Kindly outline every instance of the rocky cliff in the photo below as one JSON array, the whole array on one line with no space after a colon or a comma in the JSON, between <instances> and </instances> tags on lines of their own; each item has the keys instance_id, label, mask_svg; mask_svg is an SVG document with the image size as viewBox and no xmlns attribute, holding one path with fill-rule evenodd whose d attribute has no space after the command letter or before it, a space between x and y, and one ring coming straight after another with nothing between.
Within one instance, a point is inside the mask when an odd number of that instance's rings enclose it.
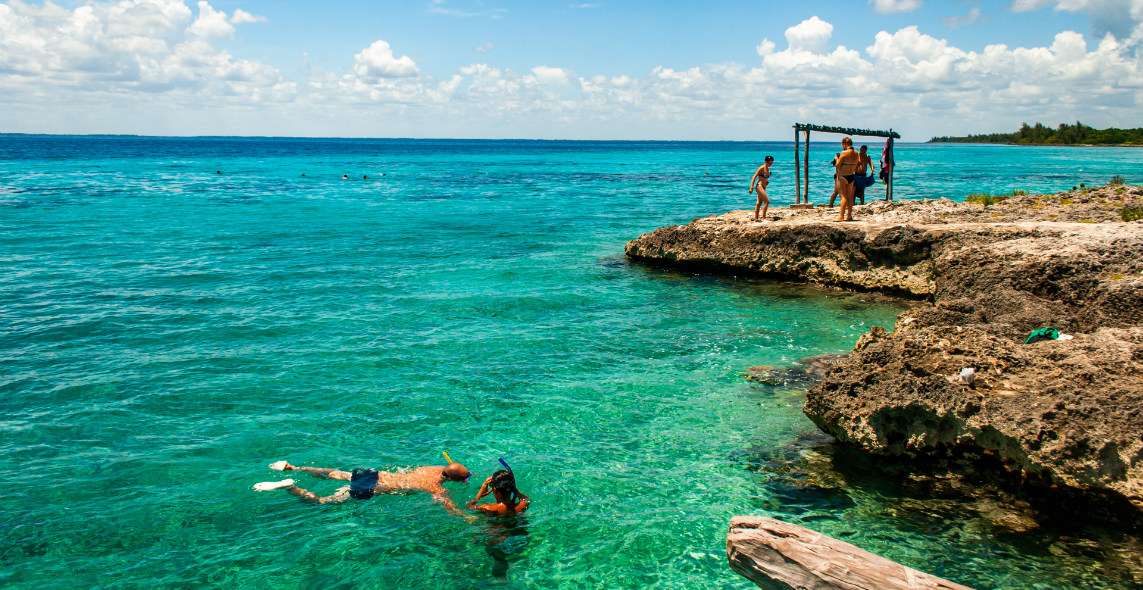
<instances>
[{"instance_id":1,"label":"rocky cliff","mask_svg":"<svg viewBox=\"0 0 1143 590\"><path fill-rule=\"evenodd\" d=\"M943 200L860 206L856 223L837 223L831 210L778 210L774 221L752 222L752 212L740 211L652 231L626 245L630 258L659 264L807 281L839 287L895 293L923 301L901 315L893 332L876 329L863 336L850 354L836 363L808 393L805 412L823 431L872 453L922 459L973 459L1040 486L1063 488L1103 498L1137 516L1143 512L1143 222L1123 222L1124 212L1143 206L1143 187L1110 186L1097 189L1016 197L988 206ZM1075 338L1023 344L1029 331L1050 325ZM975 368L975 379L967 383L957 377L963 368Z\"/></svg>"}]
</instances>

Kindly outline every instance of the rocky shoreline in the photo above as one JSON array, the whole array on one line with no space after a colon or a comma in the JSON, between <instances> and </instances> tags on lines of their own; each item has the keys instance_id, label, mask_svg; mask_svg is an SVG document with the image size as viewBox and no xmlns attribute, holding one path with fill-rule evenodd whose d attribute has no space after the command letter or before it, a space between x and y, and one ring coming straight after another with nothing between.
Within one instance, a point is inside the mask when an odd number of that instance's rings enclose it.
<instances>
[{"instance_id":1,"label":"rocky shoreline","mask_svg":"<svg viewBox=\"0 0 1143 590\"><path fill-rule=\"evenodd\" d=\"M900 315L893 332L875 329L863 336L850 354L834 362L809 389L804 411L823 431L866 452L915 462L981 466L1033 488L1066 498L1085 498L1111 516L1138 526L1143 516L1143 222L1124 222L1124 209L1143 207L1143 187L1111 186L1056 194L1013 197L989 206L940 200L859 206L855 223L832 222L836 209L773 210L774 221L754 222L750 211L738 211L656 230L626 244L630 259L682 268L803 281L849 289L876 291L915 299L919 303ZM1075 338L1023 344L1030 330L1050 325ZM963 368L975 368L975 379L967 383L957 377Z\"/></svg>"}]
</instances>

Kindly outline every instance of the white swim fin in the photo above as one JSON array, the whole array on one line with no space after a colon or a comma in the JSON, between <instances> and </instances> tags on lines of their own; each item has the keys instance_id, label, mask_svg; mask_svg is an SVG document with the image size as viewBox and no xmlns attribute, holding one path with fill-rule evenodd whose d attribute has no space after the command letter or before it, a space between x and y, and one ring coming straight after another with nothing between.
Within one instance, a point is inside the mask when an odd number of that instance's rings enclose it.
<instances>
[{"instance_id":1,"label":"white swim fin","mask_svg":"<svg viewBox=\"0 0 1143 590\"><path fill-rule=\"evenodd\" d=\"M260 482L253 485L252 489L255 491L268 491L285 488L295 485L295 480L291 478L287 478L279 481L272 481Z\"/></svg>"},{"instance_id":2,"label":"white swim fin","mask_svg":"<svg viewBox=\"0 0 1143 590\"><path fill-rule=\"evenodd\" d=\"M268 465L269 469L277 471L281 471L285 470L285 469L288 464L288 462L284 460L280 460L272 463Z\"/></svg>"}]
</instances>

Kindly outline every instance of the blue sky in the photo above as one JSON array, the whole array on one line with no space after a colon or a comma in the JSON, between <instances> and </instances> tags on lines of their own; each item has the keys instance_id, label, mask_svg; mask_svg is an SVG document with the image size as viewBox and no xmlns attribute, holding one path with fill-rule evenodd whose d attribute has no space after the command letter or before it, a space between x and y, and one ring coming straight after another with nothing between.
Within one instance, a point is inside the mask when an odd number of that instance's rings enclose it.
<instances>
[{"instance_id":1,"label":"blue sky","mask_svg":"<svg viewBox=\"0 0 1143 590\"><path fill-rule=\"evenodd\" d=\"M864 47L874 32L918 25L921 30L943 37L960 48L978 50L991 43L1030 46L1043 45L1062 30L1090 31L1087 13L1040 10L1013 15L1009 2L929 1L913 12L882 14L859 0L826 2L730 1L682 2L479 2L450 0L442 6L470 16L452 16L434 12L430 2L377 3L360 1L313 3L266 1L213 3L221 9L242 8L266 17L272 26L254 27L226 44L235 51L288 69L300 67L306 53L313 62L330 69L350 66L353 54L379 37L410 56L427 72L441 77L472 61L489 61L499 66L523 70L542 62L578 71L614 75L648 71L658 65L688 66L731 61L756 60L755 47L762 38L781 39L785 29L814 14L835 25L834 40L849 47ZM981 9L981 18L971 26L949 26L944 19L965 16L973 7ZM475 49L486 42L495 46L484 55Z\"/></svg>"},{"instance_id":2,"label":"blue sky","mask_svg":"<svg viewBox=\"0 0 1143 590\"><path fill-rule=\"evenodd\" d=\"M485 0L427 0L411 2L296 2L257 0L101 0L53 3L0 1L0 108L0 131L367 136L740 139L783 138L794 119L897 127L916 140L935 134L1011 129L1023 120L1064 121L1079 119L1101 125L1137 126L1143 118L1143 0L853 0L829 2L709 1L703 3L643 2L524 2Z\"/></svg>"}]
</instances>

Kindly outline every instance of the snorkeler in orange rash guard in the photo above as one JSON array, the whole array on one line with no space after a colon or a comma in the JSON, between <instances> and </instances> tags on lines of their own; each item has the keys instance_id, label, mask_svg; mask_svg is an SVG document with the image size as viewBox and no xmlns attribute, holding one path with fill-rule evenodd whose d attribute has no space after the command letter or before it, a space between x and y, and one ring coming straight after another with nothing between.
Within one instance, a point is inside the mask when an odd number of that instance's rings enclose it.
<instances>
[{"instance_id":1,"label":"snorkeler in orange rash guard","mask_svg":"<svg viewBox=\"0 0 1143 590\"><path fill-rule=\"evenodd\" d=\"M518 514L524 512L530 506L530 499L517 488L514 473L502 457L499 462L506 468L496 471L484 481L475 498L466 503L467 508L477 510L490 515L503 516ZM496 503L476 504L479 500L491 494L495 497Z\"/></svg>"}]
</instances>

